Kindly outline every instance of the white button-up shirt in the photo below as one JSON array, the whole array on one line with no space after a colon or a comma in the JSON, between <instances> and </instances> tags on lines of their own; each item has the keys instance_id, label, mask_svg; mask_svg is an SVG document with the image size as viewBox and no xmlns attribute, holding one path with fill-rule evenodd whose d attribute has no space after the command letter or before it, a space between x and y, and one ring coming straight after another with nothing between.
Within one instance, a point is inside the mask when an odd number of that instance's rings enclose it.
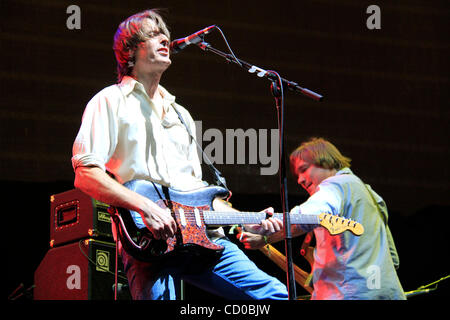
<instances>
[{"instance_id":1,"label":"white button-up shirt","mask_svg":"<svg viewBox=\"0 0 450 320\"><path fill-rule=\"evenodd\" d=\"M158 87L163 96L164 116L162 120L154 103L146 93L143 85L134 79L127 76L118 84L110 86L102 90L89 101L84 112L81 125L73 146L72 164L74 169L80 166L97 166L112 173L119 182L123 183L135 179L151 180L165 186L184 191L195 189L206 185L201 179L201 167L195 143L190 137L186 129L173 108L179 112L195 137L195 123L186 109L175 103L175 97L161 86Z\"/></svg>"}]
</instances>

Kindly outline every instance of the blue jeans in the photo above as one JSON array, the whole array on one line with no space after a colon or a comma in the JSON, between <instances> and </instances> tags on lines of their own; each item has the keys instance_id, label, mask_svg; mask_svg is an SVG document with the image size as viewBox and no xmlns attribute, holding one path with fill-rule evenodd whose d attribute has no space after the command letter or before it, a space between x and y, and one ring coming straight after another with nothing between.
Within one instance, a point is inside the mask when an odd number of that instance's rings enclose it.
<instances>
[{"instance_id":1,"label":"blue jeans","mask_svg":"<svg viewBox=\"0 0 450 320\"><path fill-rule=\"evenodd\" d=\"M174 258L171 262L159 263L148 263L136 260L124 251L122 251L122 259L133 299L138 300L177 300L178 284L183 280L204 290L231 300L270 299L288 299L287 287L277 279L260 270L236 245L226 238L222 238L214 241L225 248L215 265L206 268L203 263L184 257L180 259Z\"/></svg>"}]
</instances>

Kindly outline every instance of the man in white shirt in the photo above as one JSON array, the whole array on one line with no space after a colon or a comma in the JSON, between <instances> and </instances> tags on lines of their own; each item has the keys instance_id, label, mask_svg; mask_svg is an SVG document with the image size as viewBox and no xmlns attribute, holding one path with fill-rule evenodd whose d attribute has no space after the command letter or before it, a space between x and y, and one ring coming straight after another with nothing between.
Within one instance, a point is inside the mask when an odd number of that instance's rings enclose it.
<instances>
[{"instance_id":1,"label":"man in white shirt","mask_svg":"<svg viewBox=\"0 0 450 320\"><path fill-rule=\"evenodd\" d=\"M74 142L72 162L75 172L75 186L97 200L139 213L145 225L156 239L165 240L175 235L177 226L172 216L149 199L123 186L125 182L136 179L148 180L181 191L195 190L206 185L201 176L201 168L195 144L174 109L178 111L195 137L195 124L187 110L175 102L175 97L160 85L161 76L171 63L169 50L170 34L163 20L156 10L147 10L130 17L121 23L114 38L114 50L118 66L118 84L103 89L92 98L86 107L79 132ZM122 258L128 278L133 299L176 299L175 284L177 279L184 279L215 293L231 299L287 299L286 287L276 279L259 270L240 250L221 233L220 229L210 232L216 242L225 248L215 265L207 268L197 267L201 272L194 274L184 273L186 261L179 261L168 264L151 264L137 260L122 249ZM260 231L264 233L281 229L281 220L268 219L261 224ZM214 201L215 206L225 206L221 201ZM113 175L115 179L111 178L107 172Z\"/></svg>"}]
</instances>

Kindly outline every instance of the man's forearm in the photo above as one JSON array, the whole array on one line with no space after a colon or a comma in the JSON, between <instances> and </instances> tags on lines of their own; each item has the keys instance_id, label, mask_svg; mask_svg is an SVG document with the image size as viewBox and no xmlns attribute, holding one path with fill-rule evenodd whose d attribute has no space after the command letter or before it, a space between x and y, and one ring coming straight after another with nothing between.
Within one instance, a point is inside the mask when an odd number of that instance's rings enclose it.
<instances>
[{"instance_id":1,"label":"man's forearm","mask_svg":"<svg viewBox=\"0 0 450 320\"><path fill-rule=\"evenodd\" d=\"M149 199L125 187L113 179L101 169L97 167L80 167L76 169L75 186L90 196L100 201L113 206L119 207L138 212L141 216L148 229L152 232L155 239L160 239L164 240L174 235L177 229L176 222L168 212Z\"/></svg>"},{"instance_id":2,"label":"man's forearm","mask_svg":"<svg viewBox=\"0 0 450 320\"><path fill-rule=\"evenodd\" d=\"M144 197L128 189L113 179L101 169L97 167L77 167L75 174L75 187L97 200L114 206L121 207L135 211L140 212L148 200Z\"/></svg>"}]
</instances>

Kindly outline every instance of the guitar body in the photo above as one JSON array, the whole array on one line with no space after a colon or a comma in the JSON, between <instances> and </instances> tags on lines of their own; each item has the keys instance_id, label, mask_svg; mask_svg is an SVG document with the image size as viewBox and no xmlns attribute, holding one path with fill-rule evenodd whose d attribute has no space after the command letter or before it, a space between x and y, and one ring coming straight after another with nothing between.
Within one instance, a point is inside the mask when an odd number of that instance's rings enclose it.
<instances>
[{"instance_id":1,"label":"guitar body","mask_svg":"<svg viewBox=\"0 0 450 320\"><path fill-rule=\"evenodd\" d=\"M113 218L119 227L118 233L123 247L129 254L139 260L150 262L158 261L162 258L168 258L174 254L187 253L191 255L208 256L214 256L222 251L223 247L212 242L207 235L203 215L203 210L212 210L212 203L215 198L222 198L229 194L225 187L211 186L187 192L178 191L144 180L133 180L124 184L124 186L148 198L163 208L169 210L177 225L177 230L174 236L165 240L156 240L146 227L139 213L121 208L118 209L118 214L113 214Z\"/></svg>"}]
</instances>

